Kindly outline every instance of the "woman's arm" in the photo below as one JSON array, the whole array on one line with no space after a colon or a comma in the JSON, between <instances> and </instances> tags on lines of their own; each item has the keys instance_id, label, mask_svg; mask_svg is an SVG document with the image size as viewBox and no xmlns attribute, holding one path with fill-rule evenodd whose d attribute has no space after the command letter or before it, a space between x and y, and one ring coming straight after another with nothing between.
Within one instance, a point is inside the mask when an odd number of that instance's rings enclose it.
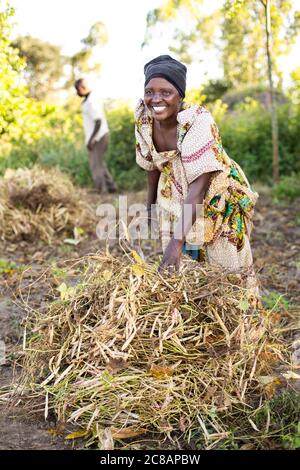
<instances>
[{"instance_id":1,"label":"woman's arm","mask_svg":"<svg viewBox=\"0 0 300 470\"><path fill-rule=\"evenodd\" d=\"M194 180L189 186L188 194L184 202L181 215L174 229L174 234L166 248L159 270L160 272L168 266L175 266L176 269L179 269L180 260L182 252L182 247L187 235L196 219L197 211L197 205L202 204L209 185L210 180L213 173L204 173ZM190 210L184 210L184 205L190 205Z\"/></svg>"},{"instance_id":2,"label":"woman's arm","mask_svg":"<svg viewBox=\"0 0 300 470\"><path fill-rule=\"evenodd\" d=\"M158 169L154 169L156 170L148 171L148 189L147 206L147 210L148 226L151 227L152 221L156 219L156 212L153 211L152 206L156 204L157 196L157 191L160 174L160 172Z\"/></svg>"},{"instance_id":3,"label":"woman's arm","mask_svg":"<svg viewBox=\"0 0 300 470\"><path fill-rule=\"evenodd\" d=\"M148 188L147 207L147 211L151 210L151 205L156 203L158 183L160 175L160 170L156 169L152 171L148 171Z\"/></svg>"}]
</instances>

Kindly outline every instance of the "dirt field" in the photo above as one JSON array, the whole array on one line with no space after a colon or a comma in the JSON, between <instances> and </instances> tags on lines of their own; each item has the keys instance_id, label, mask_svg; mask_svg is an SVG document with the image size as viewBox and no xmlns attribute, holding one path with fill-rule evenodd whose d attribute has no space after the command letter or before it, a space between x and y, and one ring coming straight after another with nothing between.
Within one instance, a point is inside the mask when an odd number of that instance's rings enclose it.
<instances>
[{"instance_id":1,"label":"dirt field","mask_svg":"<svg viewBox=\"0 0 300 470\"><path fill-rule=\"evenodd\" d=\"M26 313L25 304L40 308L47 300L47 291L56 288L55 281L50 281L42 274L48 266L60 266L61 262L67 259L74 259L102 248L95 235L75 246L63 244L48 246L42 243L32 244L22 242L17 245L1 245L1 259L11 261L14 265L0 275L0 338L6 345L6 363L0 366L0 387L6 387L13 379L13 375L18 373L13 369L12 362L14 349L22 340L22 327L21 322ZM252 237L252 245L256 267L261 285L262 293L269 303L279 298L279 294L283 294L286 307L295 310L300 304L299 294L300 290L300 222L299 201L289 204L275 204L266 189L261 188L259 201L255 217L255 226ZM9 409L4 405L0 405L0 450L7 449L66 449L72 446L62 437L71 430L50 421L44 422L42 410L28 416L19 408ZM91 193L86 196L90 203L96 206L99 201L97 195ZM130 200L135 202L142 201L145 196L141 193L130 195ZM119 196L106 197L106 202L116 200ZM299 358L300 354L295 353L295 362ZM146 246L145 254L150 253ZM294 387L299 387L299 383L295 383Z\"/></svg>"}]
</instances>

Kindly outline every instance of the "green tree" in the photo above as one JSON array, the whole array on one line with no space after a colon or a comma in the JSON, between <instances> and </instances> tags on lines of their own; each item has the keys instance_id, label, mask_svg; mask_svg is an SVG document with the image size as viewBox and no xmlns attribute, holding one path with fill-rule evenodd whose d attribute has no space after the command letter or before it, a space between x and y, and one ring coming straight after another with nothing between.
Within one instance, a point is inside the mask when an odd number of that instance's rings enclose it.
<instances>
[{"instance_id":1,"label":"green tree","mask_svg":"<svg viewBox=\"0 0 300 470\"><path fill-rule=\"evenodd\" d=\"M292 84L289 91L290 93L291 98L293 102L294 103L298 105L300 104L300 67L298 67L292 71L291 74Z\"/></svg>"},{"instance_id":2,"label":"green tree","mask_svg":"<svg viewBox=\"0 0 300 470\"><path fill-rule=\"evenodd\" d=\"M224 78L231 82L234 86L248 84L254 85L263 82L267 83L269 79L268 72L268 64L266 60L266 4L268 3L270 29L272 29L272 69L274 78L278 85L281 85L282 74L278 66L278 58L288 53L299 31L299 12L293 10L293 0L273 0L269 2L258 0L225 0L222 9L222 62L224 73Z\"/></svg>"},{"instance_id":3,"label":"green tree","mask_svg":"<svg viewBox=\"0 0 300 470\"><path fill-rule=\"evenodd\" d=\"M19 56L16 50L11 46L10 37L12 27L11 20L14 14L14 10L7 2L0 0L0 78L0 135L3 137L9 133L10 129L14 126L18 119L19 110L24 104L24 94L26 91L25 87L20 84L20 74L24 67L24 62Z\"/></svg>"},{"instance_id":4,"label":"green tree","mask_svg":"<svg viewBox=\"0 0 300 470\"><path fill-rule=\"evenodd\" d=\"M273 180L276 184L279 179L279 152L276 96L274 83L276 79L280 83L280 73L277 63L279 57L288 52L299 30L300 24L300 11L293 12L293 0L225 0L221 8L220 27L222 32L221 39L222 60L224 79L234 86L268 82L271 101L272 141L273 153ZM208 44L207 38L213 44L212 35L203 35L202 25L207 23L192 13L202 4L202 0L167 0L161 9L156 10L148 15L148 29L159 21L166 21L176 18L183 8L193 14L194 24L194 33L190 33L190 44L198 39L200 34ZM178 30L174 36L178 38Z\"/></svg>"},{"instance_id":5,"label":"green tree","mask_svg":"<svg viewBox=\"0 0 300 470\"><path fill-rule=\"evenodd\" d=\"M221 28L222 34L222 52L221 59L223 70L224 78L230 82L234 87L239 86L256 85L266 80L266 64L264 58L264 50L263 19L261 9L257 8L257 2L252 2L252 8L248 8L240 2L238 2L239 9L234 2L229 0L224 3L222 10L222 24Z\"/></svg>"},{"instance_id":6,"label":"green tree","mask_svg":"<svg viewBox=\"0 0 300 470\"><path fill-rule=\"evenodd\" d=\"M108 38L106 28L103 22L99 21L92 25L87 36L81 40L83 47L77 52L69 58L69 63L71 67L71 72L70 77L67 83L67 86L72 86L76 78L91 72L98 72L101 68L101 63L92 61L94 52L95 52L96 48L100 48L107 44Z\"/></svg>"},{"instance_id":7,"label":"green tree","mask_svg":"<svg viewBox=\"0 0 300 470\"><path fill-rule=\"evenodd\" d=\"M225 93L232 87L231 83L225 80L219 79L211 79L204 85L203 90L203 92L206 97L205 99L205 103L210 103L222 98Z\"/></svg>"},{"instance_id":8,"label":"green tree","mask_svg":"<svg viewBox=\"0 0 300 470\"><path fill-rule=\"evenodd\" d=\"M295 13L293 24L286 29L286 34L288 38L288 42L280 38L280 34L285 27L284 21L292 9L292 0L259 0L255 2L250 2L250 0L227 0L225 4L227 8L227 18L235 18L239 23L242 12L255 11L258 18L254 25L261 24L261 28L257 30L257 37L263 34L265 47L262 49L265 66L267 73L271 105L272 141L273 156L272 160L273 182L278 184L279 180L279 156L278 125L276 96L274 82L274 71L278 71L276 61L277 57L288 50L293 39L296 35L299 27L299 12ZM259 49L256 44L253 48Z\"/></svg>"},{"instance_id":9,"label":"green tree","mask_svg":"<svg viewBox=\"0 0 300 470\"><path fill-rule=\"evenodd\" d=\"M103 22L99 21L94 24L90 29L88 35L80 41L87 47L93 47L102 46L108 43L108 36L106 28Z\"/></svg>"},{"instance_id":10,"label":"green tree","mask_svg":"<svg viewBox=\"0 0 300 470\"><path fill-rule=\"evenodd\" d=\"M271 44L272 37L271 14L271 0L260 0L261 5L263 6L265 21L266 46L266 50L268 70L268 75L270 91L271 101L271 111L272 133L273 161L272 159L273 179L274 184L279 182L279 153L278 130L278 121L277 112L276 97L274 88L273 73L272 47Z\"/></svg>"},{"instance_id":11,"label":"green tree","mask_svg":"<svg viewBox=\"0 0 300 470\"><path fill-rule=\"evenodd\" d=\"M156 33L161 33L160 23L170 22L174 28L173 40L169 47L179 58L187 64L191 63L194 60L190 51L190 46L197 42L203 36L209 45L211 43L212 37L215 30L216 21L212 18L205 17L200 8L204 0L166 0L161 7L151 10L147 14L145 35L142 48L149 44ZM176 25L180 17L185 17L188 23L181 28ZM188 19L185 14L189 15Z\"/></svg>"},{"instance_id":12,"label":"green tree","mask_svg":"<svg viewBox=\"0 0 300 470\"><path fill-rule=\"evenodd\" d=\"M233 86L255 84L268 81L268 69L266 60L265 33L265 13L260 0L224 0L218 4L219 8L211 15L207 15L203 7L203 0L166 0L160 8L148 12L146 34L144 44L148 44L161 22L170 22L174 27L174 41L170 48L182 60L189 62L193 61L192 46L200 41L206 47L214 47L219 53L225 81ZM288 53L299 31L299 22L300 12L294 11L292 0L271 0L270 16L272 25L272 40L273 70L276 80L280 85L281 75L277 63L280 56ZM186 21L182 28L177 28L176 23L185 16ZM189 33L185 33L188 28Z\"/></svg>"},{"instance_id":13,"label":"green tree","mask_svg":"<svg viewBox=\"0 0 300 470\"><path fill-rule=\"evenodd\" d=\"M19 51L19 55L26 60L26 66L24 70L24 77L26 81L29 92L29 96L43 101L53 90L58 81L63 75L63 68L65 61L61 53L61 48L48 42L26 35L28 36L20 36L11 44Z\"/></svg>"}]
</instances>

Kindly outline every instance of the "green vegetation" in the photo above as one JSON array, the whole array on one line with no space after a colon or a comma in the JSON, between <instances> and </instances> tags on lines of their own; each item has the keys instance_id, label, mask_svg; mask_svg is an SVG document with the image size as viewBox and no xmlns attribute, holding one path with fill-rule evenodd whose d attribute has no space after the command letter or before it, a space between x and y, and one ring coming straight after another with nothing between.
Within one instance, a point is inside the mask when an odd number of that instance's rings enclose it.
<instances>
[{"instance_id":1,"label":"green vegetation","mask_svg":"<svg viewBox=\"0 0 300 470\"><path fill-rule=\"evenodd\" d=\"M294 450L300 448L300 395L293 391L282 391L265 402L263 406L252 412L248 409L242 411L237 409L236 413L232 413L228 424L231 428L228 438L221 441L216 449L225 450L244 450L281 449ZM197 449L203 449L205 444L202 433L200 429L198 433L193 434L192 438L193 444Z\"/></svg>"},{"instance_id":2,"label":"green vegetation","mask_svg":"<svg viewBox=\"0 0 300 470\"><path fill-rule=\"evenodd\" d=\"M260 409L254 415L253 420L259 430L256 437L253 436L252 439L257 441L257 448L275 448L296 449L300 447L300 423L299 419L300 413L300 395L296 392L285 390L270 400ZM250 436L251 432L249 428Z\"/></svg>"},{"instance_id":3,"label":"green vegetation","mask_svg":"<svg viewBox=\"0 0 300 470\"><path fill-rule=\"evenodd\" d=\"M59 186L58 178L48 168L57 167L70 176L75 183L82 186L93 186L84 139L80 100L74 97L73 80L92 72L97 73L101 68L96 51L108 42L106 26L101 21L93 24L74 56L63 56L59 47L30 36L20 36L13 41L11 33L14 11L8 0L0 0L0 177L10 168L39 166L46 169L46 182ZM270 105L273 90L268 85L268 66L264 25L266 16L262 6L270 1L224 0L213 16L201 10L203 0L165 0L161 7L148 13L148 30L161 27L163 22L176 20L183 13L191 16L189 32L181 31L176 25L173 51L176 57L188 63L199 61L196 47L216 47L224 75L217 79L210 79L187 92L186 101L206 106L212 113L221 131L223 145L229 156L240 164L251 182L271 183L278 180L272 174L272 113ZM293 383L273 367L260 373L276 374L260 376L258 382L266 386L259 393L256 389L250 406L244 407L246 402L237 400L248 386L244 370L233 391L231 400L221 410L212 405L208 392L204 398L208 400L205 410L206 433L197 421L191 436L180 445L203 449L208 444L217 449L300 449L300 395L290 390ZM286 55L300 28L300 12L294 10L291 0L274 0L271 11L273 76L275 84L275 107L278 118L279 168L280 182L272 186L273 206L283 200L289 203L300 197L300 66L291 73L292 82L288 90L283 89L279 58ZM110 100L105 104L110 131L110 139L106 158L108 166L120 191L145 188L146 173L135 164L134 110L127 102ZM73 270L71 277L61 259L81 256L81 241L89 237L88 228L82 229L78 217L59 245L42 254L43 263L47 263L52 288L60 294L60 299L50 304L56 319L58 305L68 306L75 294L82 304L82 318L94 318L98 315L86 316L86 299L96 298L92 290L84 297L84 288L94 284L74 284L81 273ZM274 274L274 283L264 285L268 294L262 298L265 309L273 312L274 321L291 316L295 309L292 301L276 290L286 292L284 270L278 285L276 275L280 272L282 263L277 264L279 251L286 252L287 269L300 270L300 258L290 258L290 250L281 249L290 229L300 225L300 213L292 211L278 226L267 225L257 239L257 246L263 238L268 242L274 238L276 263L271 249L259 264L270 279ZM26 266L17 258L17 263L8 259L0 259L0 273L4 284L16 286L17 277L30 267L40 264L39 253L35 251L32 263ZM74 371L53 383L47 382L47 401L55 398L60 407L62 393L52 394L58 384L65 391ZM41 312L42 328L32 329L31 344L42 340L42 333L51 334L53 323L45 330L44 306ZM110 272L99 262L100 270L96 277L95 294L111 279ZM104 370L103 396L97 390L94 395L103 397L117 377L112 360L113 373ZM168 373L152 366L146 373L154 388ZM224 385L228 386L226 367L218 368L221 361L230 358L220 350L220 356L214 358L218 364L211 370L225 373ZM243 297L235 303L238 318L252 307ZM13 329L19 340L22 334L19 318L12 318ZM135 264L138 275L146 279L144 265ZM22 184L18 205L28 200ZM261 226L270 212L268 205L261 213ZM25 272L26 288L36 304L35 290L31 295L28 278ZM84 338L91 352L91 336L86 329ZM50 218L48 214L36 227L46 227ZM184 412L176 429L187 426ZM215 425L222 421L226 431L218 433ZM70 434L66 439L83 436L82 430ZM239 364L230 364L227 369L235 374ZM152 448L159 448L160 443L155 433ZM64 104L59 104L58 93L63 90ZM293 297L298 285L289 283ZM106 406L109 410L112 393L108 393ZM265 357L271 361L272 352L265 351ZM67 317L63 311L59 329ZM71 184L68 195L77 193ZM89 427L92 421L88 411L86 418ZM120 391L125 388L121 372ZM171 416L176 408L169 401ZM63 414L70 411L68 407L62 406ZM217 344L221 336L212 334ZM258 357L249 350L251 360ZM153 265L156 273L159 262L155 261ZM64 358L59 356L58 361L64 366ZM65 345L77 343L76 337ZM257 344L251 337L251 347ZM234 358L240 351L233 350ZM112 204L118 207L117 198ZM38 283L41 278L38 266ZM196 403L195 413L200 413ZM198 384L199 372L194 383ZM108 288L108 296L114 289ZM104 309L110 303L105 300ZM10 361L15 353L9 353ZM85 401L82 394L80 405ZM4 223L9 229L12 224ZM157 412L157 398L154 408ZM38 203L42 193L38 193ZM31 244L34 250L40 249ZM67 405L74 402L68 399Z\"/></svg>"},{"instance_id":4,"label":"green vegetation","mask_svg":"<svg viewBox=\"0 0 300 470\"><path fill-rule=\"evenodd\" d=\"M16 263L5 259L0 259L0 275L3 274L9 274L16 270Z\"/></svg>"},{"instance_id":5,"label":"green vegetation","mask_svg":"<svg viewBox=\"0 0 300 470\"><path fill-rule=\"evenodd\" d=\"M68 107L60 107L26 99L22 116L11 123L0 147L0 173L3 174L6 168L29 167L35 164L58 167L72 176L74 182L84 186L92 185L86 149L83 144L82 122L79 110L79 102ZM242 166L251 182L258 180L268 184L272 181L271 163L272 159L271 150L271 127L270 116L261 103L248 97L243 102L236 104L233 111L226 111L226 107L220 100L208 105L215 117L220 128L224 147L230 156ZM110 105L107 114L110 130L110 145L106 156L108 165L120 189L140 189L145 181L144 172L135 164L135 143L133 110L125 103L115 103ZM279 107L280 163L280 171L283 176L281 182L272 189L274 197L292 200L299 196L300 146L298 136L300 132L300 106L285 104ZM197 95L195 91L189 95L191 99ZM22 132L18 122L24 122Z\"/></svg>"},{"instance_id":6,"label":"green vegetation","mask_svg":"<svg viewBox=\"0 0 300 470\"><path fill-rule=\"evenodd\" d=\"M292 173L290 176L284 176L278 184L273 187L272 192L274 198L279 199L284 199L288 201L292 201L300 197L300 178L299 174ZM300 220L299 218L300 214L296 215L296 223L299 224Z\"/></svg>"},{"instance_id":7,"label":"green vegetation","mask_svg":"<svg viewBox=\"0 0 300 470\"><path fill-rule=\"evenodd\" d=\"M63 71L64 60L61 54L60 47L27 35L23 37L19 36L11 45L16 48L21 58L26 60L26 65L25 78L28 88L29 96L41 100L46 98L48 93L55 85L62 75Z\"/></svg>"},{"instance_id":8,"label":"green vegetation","mask_svg":"<svg viewBox=\"0 0 300 470\"><path fill-rule=\"evenodd\" d=\"M108 121L110 129L110 142L107 154L107 160L109 168L111 171L114 179L120 188L125 189L139 189L143 187L145 183L145 173L136 165L135 158L135 146L134 123L134 118L133 111L127 104L120 104L114 107L107 112Z\"/></svg>"},{"instance_id":9,"label":"green vegetation","mask_svg":"<svg viewBox=\"0 0 300 470\"><path fill-rule=\"evenodd\" d=\"M35 164L42 166L57 166L72 177L75 183L84 186L93 186L83 135L79 99L68 99L64 106L35 99L29 96L47 96L48 90L31 90L20 84L18 77L22 74L34 84L40 82L42 66L49 55L54 54L53 66L57 73L62 59L59 55L59 51L50 48L49 44L38 42L32 38L19 38L13 45L10 43L12 8L8 7L0 13L0 45L2 52L0 59L0 70L3 78L0 85L0 176L8 168L31 167ZM266 105L268 94L264 81L252 86L240 80L240 86L233 89L230 80L225 78L218 80L211 80L187 93L187 101L205 104L213 114L220 129L224 146L230 157L240 163L251 182L258 180L268 184L272 182L272 148L271 117ZM292 75L292 83L288 96L278 89L278 109L280 168L281 182L273 188L273 194L275 198L291 200L299 196L298 176L300 172L300 103L299 96L300 71L296 69ZM120 102L110 102L107 106L107 114L110 130L110 143L106 157L109 168L120 190L142 188L145 183L145 172L135 164L135 143L133 110L128 104ZM84 57L91 55L93 47L99 47L107 41L105 29L102 23L96 23L91 29L88 36L82 40ZM86 69L81 56L73 60L73 76ZM44 49L50 53L41 62L40 53ZM253 21L248 16L245 23ZM16 45L21 49L19 55ZM27 66L23 58L27 57Z\"/></svg>"},{"instance_id":10,"label":"green vegetation","mask_svg":"<svg viewBox=\"0 0 300 470\"><path fill-rule=\"evenodd\" d=\"M270 115L260 102L254 100L248 96L244 102L237 104L234 108L233 112L227 112L219 123L224 146L231 158L237 161L242 166L250 180L259 180L265 183L270 183L272 179L271 130L271 122ZM300 146L298 137L300 132L300 107L295 107L290 104L286 104L278 107L280 153L280 173L283 175L290 175L294 172L300 172Z\"/></svg>"},{"instance_id":11,"label":"green vegetation","mask_svg":"<svg viewBox=\"0 0 300 470\"><path fill-rule=\"evenodd\" d=\"M277 292L272 292L267 295L262 297L262 299L266 309L276 311L274 312L278 312L284 309L288 309L289 307L289 303L284 296L284 295Z\"/></svg>"},{"instance_id":12,"label":"green vegetation","mask_svg":"<svg viewBox=\"0 0 300 470\"><path fill-rule=\"evenodd\" d=\"M13 274L16 272L22 272L27 267L24 265L18 265L13 261L12 261L5 259L0 258L0 275L9 274Z\"/></svg>"}]
</instances>

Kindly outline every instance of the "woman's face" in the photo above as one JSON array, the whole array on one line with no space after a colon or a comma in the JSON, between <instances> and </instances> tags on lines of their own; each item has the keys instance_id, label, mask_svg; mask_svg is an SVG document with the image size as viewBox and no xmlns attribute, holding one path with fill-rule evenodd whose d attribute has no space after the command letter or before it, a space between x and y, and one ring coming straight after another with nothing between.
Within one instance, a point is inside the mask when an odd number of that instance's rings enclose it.
<instances>
[{"instance_id":1,"label":"woman's face","mask_svg":"<svg viewBox=\"0 0 300 470\"><path fill-rule=\"evenodd\" d=\"M145 88L144 93L144 102L151 112L152 116L156 119L162 121L177 115L180 110L182 99L177 90L170 82L163 78L152 78L148 83Z\"/></svg>"}]
</instances>

